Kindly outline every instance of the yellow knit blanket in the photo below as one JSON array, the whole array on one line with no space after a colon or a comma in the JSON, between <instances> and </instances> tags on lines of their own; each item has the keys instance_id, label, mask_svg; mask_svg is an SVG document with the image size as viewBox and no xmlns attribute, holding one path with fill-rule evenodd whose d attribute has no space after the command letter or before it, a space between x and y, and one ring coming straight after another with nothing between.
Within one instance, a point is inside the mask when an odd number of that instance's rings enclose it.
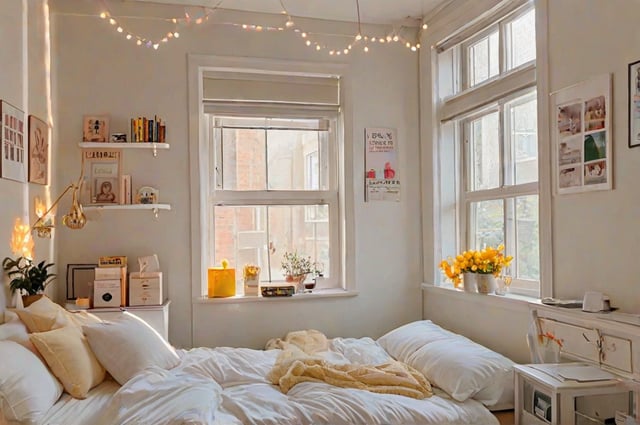
<instances>
[{"instance_id":1,"label":"yellow knit blanket","mask_svg":"<svg viewBox=\"0 0 640 425\"><path fill-rule=\"evenodd\" d=\"M392 394L401 395L417 399L423 399L432 395L431 385L424 375L410 366L394 360L378 365L342 364L332 364L319 357L308 354L297 344L287 343L278 357L273 368L267 377L274 385L278 385L285 394L293 387L300 382L322 382L339 387L361 389L376 393Z\"/></svg>"}]
</instances>

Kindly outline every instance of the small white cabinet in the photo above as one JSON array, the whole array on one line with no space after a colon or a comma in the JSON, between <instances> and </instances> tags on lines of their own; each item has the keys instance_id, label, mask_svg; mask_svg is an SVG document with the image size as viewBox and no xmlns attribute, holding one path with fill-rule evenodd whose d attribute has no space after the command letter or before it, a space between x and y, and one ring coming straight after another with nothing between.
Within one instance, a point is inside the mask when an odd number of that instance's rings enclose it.
<instances>
[{"instance_id":1,"label":"small white cabinet","mask_svg":"<svg viewBox=\"0 0 640 425\"><path fill-rule=\"evenodd\" d=\"M580 425L611 424L617 412L633 414L633 395L623 379L613 376L612 379L583 382L565 379L553 372L556 365L565 367L575 363L565 363L554 365L515 365L515 425Z\"/></svg>"},{"instance_id":2,"label":"small white cabinet","mask_svg":"<svg viewBox=\"0 0 640 425\"><path fill-rule=\"evenodd\" d=\"M168 341L168 314L170 301L166 300L162 305L152 306L136 306L105 308L97 308L86 310L89 312L97 316L103 320L112 320L117 318L122 315L123 311L126 311L140 318L146 322L160 334L164 339Z\"/></svg>"}]
</instances>

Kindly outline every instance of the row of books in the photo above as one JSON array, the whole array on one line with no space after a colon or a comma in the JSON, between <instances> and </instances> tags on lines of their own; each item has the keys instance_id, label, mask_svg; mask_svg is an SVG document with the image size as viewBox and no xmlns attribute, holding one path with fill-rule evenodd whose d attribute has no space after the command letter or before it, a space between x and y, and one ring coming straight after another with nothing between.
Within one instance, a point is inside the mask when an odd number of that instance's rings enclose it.
<instances>
[{"instance_id":1,"label":"row of books","mask_svg":"<svg viewBox=\"0 0 640 425\"><path fill-rule=\"evenodd\" d=\"M166 126L164 121L156 115L153 119L145 117L131 118L131 142L147 142L166 143Z\"/></svg>"}]
</instances>

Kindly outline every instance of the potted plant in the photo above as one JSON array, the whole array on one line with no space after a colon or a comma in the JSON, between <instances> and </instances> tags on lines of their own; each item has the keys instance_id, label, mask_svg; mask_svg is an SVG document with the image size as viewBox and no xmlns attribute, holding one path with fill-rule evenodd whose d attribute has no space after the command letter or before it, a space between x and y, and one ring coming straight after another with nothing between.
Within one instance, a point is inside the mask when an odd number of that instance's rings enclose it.
<instances>
[{"instance_id":1,"label":"potted plant","mask_svg":"<svg viewBox=\"0 0 640 425\"><path fill-rule=\"evenodd\" d=\"M282 258L281 264L283 273L287 282L295 282L297 288L297 292L302 292L304 289L304 282L308 274L317 274L319 271L318 265L312 261L310 256L304 256L295 252L285 252Z\"/></svg>"},{"instance_id":2,"label":"potted plant","mask_svg":"<svg viewBox=\"0 0 640 425\"><path fill-rule=\"evenodd\" d=\"M465 291L485 293L493 292L496 288L495 278L499 276L503 268L509 266L512 260L512 256L505 256L503 253L505 245L501 244L496 248L489 246L479 251L473 250L465 251L454 258L450 258L441 262L440 267L447 278L451 280L457 289L463 282Z\"/></svg>"},{"instance_id":3,"label":"potted plant","mask_svg":"<svg viewBox=\"0 0 640 425\"><path fill-rule=\"evenodd\" d=\"M7 257L2 261L3 270L6 271L10 279L10 288L13 294L17 289L23 296L23 303L25 307L41 298L47 286L55 279L56 275L49 272L49 268L55 263L46 263L45 261L35 264L32 259L25 257L20 257L16 259Z\"/></svg>"}]
</instances>

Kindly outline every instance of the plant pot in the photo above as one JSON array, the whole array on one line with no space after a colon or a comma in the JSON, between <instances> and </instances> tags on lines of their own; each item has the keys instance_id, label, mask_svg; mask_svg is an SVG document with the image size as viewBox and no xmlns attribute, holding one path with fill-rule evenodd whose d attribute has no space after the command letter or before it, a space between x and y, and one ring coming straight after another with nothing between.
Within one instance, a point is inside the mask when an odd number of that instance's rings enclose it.
<instances>
[{"instance_id":1,"label":"plant pot","mask_svg":"<svg viewBox=\"0 0 640 425\"><path fill-rule=\"evenodd\" d=\"M23 305L24 307L28 307L28 306L42 298L45 294L35 294L33 295L23 295L22 297Z\"/></svg>"},{"instance_id":2,"label":"plant pot","mask_svg":"<svg viewBox=\"0 0 640 425\"><path fill-rule=\"evenodd\" d=\"M478 292L476 280L476 277L479 275L476 273L463 273L463 287L465 292Z\"/></svg>"},{"instance_id":3,"label":"plant pot","mask_svg":"<svg viewBox=\"0 0 640 425\"><path fill-rule=\"evenodd\" d=\"M299 275L291 276L293 275L287 275L285 278L286 282L288 282L295 286L296 290L295 292L298 293L303 293L305 288L304 286L304 282L307 276L307 274L303 274Z\"/></svg>"},{"instance_id":4,"label":"plant pot","mask_svg":"<svg viewBox=\"0 0 640 425\"><path fill-rule=\"evenodd\" d=\"M477 274L476 278L477 292L483 294L487 294L494 293L497 288L496 277L492 274Z\"/></svg>"}]
</instances>

